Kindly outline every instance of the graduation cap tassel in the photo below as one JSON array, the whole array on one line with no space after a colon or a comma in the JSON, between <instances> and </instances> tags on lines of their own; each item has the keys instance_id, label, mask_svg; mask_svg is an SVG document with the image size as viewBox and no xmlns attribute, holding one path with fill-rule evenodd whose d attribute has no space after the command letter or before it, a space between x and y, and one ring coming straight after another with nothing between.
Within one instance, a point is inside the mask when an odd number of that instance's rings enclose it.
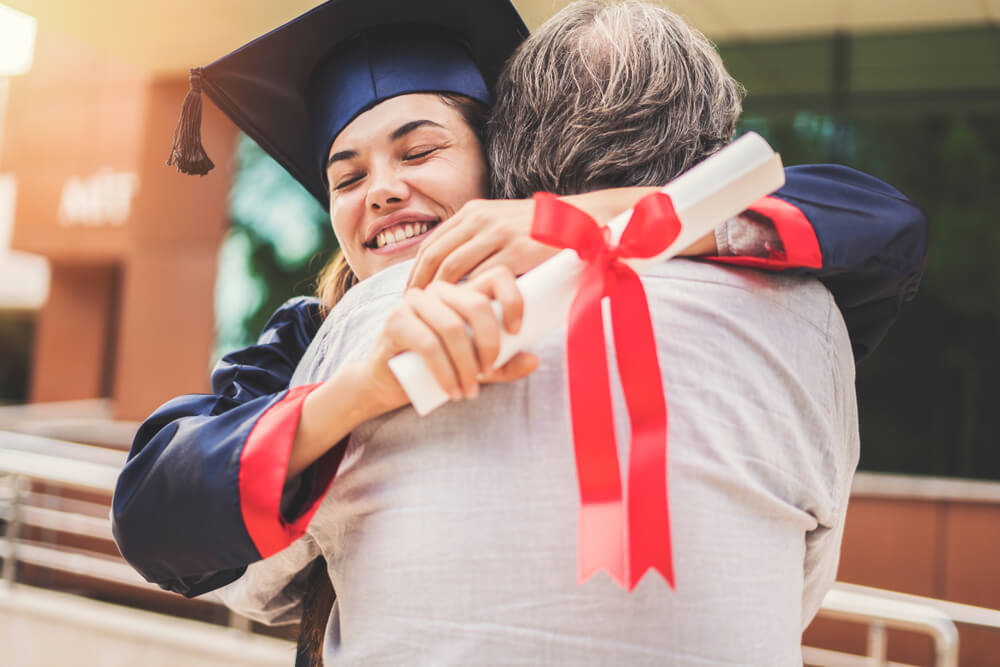
<instances>
[{"instance_id":1,"label":"graduation cap tassel","mask_svg":"<svg viewBox=\"0 0 1000 667\"><path fill-rule=\"evenodd\" d=\"M214 168L214 164L207 155L203 147L201 137L202 104L201 95L201 68L191 68L190 73L190 89L184 100L181 115L175 130L172 149L167 165L177 167L178 171L192 175L204 175Z\"/></svg>"}]
</instances>

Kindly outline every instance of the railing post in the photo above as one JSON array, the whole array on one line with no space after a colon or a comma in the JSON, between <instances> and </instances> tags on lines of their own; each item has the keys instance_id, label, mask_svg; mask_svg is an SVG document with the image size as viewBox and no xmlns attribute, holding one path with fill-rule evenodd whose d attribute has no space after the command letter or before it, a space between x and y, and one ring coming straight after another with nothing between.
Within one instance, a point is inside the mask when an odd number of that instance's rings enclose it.
<instances>
[{"instance_id":1,"label":"railing post","mask_svg":"<svg viewBox=\"0 0 1000 667\"><path fill-rule=\"evenodd\" d=\"M228 610L229 622L229 627L239 631L248 633L252 631L252 624L250 619L230 609Z\"/></svg>"},{"instance_id":2,"label":"railing post","mask_svg":"<svg viewBox=\"0 0 1000 667\"><path fill-rule=\"evenodd\" d=\"M884 622L876 621L870 624L868 629L867 652L876 667L885 667L887 664L887 628Z\"/></svg>"},{"instance_id":3,"label":"railing post","mask_svg":"<svg viewBox=\"0 0 1000 667\"><path fill-rule=\"evenodd\" d=\"M956 627L952 624L948 625L942 625L934 636L935 642L935 667L958 667L959 663L959 639Z\"/></svg>"},{"instance_id":4,"label":"railing post","mask_svg":"<svg viewBox=\"0 0 1000 667\"><path fill-rule=\"evenodd\" d=\"M7 524L4 539L5 547L3 557L2 579L5 586L9 588L14 585L16 576L17 556L17 542L21 527L21 516L22 488L27 480L19 475L6 476L8 491L7 505L9 509L6 516Z\"/></svg>"}]
</instances>

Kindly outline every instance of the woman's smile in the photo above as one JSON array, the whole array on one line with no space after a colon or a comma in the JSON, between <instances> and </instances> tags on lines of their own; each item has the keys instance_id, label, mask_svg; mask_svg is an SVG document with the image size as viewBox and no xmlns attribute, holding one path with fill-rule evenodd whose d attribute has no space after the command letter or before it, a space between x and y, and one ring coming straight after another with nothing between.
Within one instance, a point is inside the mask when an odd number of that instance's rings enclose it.
<instances>
[{"instance_id":1,"label":"woman's smile","mask_svg":"<svg viewBox=\"0 0 1000 667\"><path fill-rule=\"evenodd\" d=\"M377 221L367 235L365 247L377 254L389 254L416 245L423 241L425 235L441 221L440 217L407 210L393 213Z\"/></svg>"},{"instance_id":2,"label":"woman's smile","mask_svg":"<svg viewBox=\"0 0 1000 667\"><path fill-rule=\"evenodd\" d=\"M399 248L404 241L412 239L415 241L422 240L421 237L427 233L436 223L431 224L425 223L417 223L411 224L407 223L394 226L388 230L379 233L376 238L375 243L375 249L391 251Z\"/></svg>"}]
</instances>

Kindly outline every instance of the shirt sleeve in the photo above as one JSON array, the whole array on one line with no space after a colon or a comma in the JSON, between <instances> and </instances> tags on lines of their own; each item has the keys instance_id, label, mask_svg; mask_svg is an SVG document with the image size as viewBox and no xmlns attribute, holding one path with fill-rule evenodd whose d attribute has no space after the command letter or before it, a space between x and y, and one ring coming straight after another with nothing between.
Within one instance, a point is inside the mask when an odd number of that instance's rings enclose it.
<instances>
[{"instance_id":1,"label":"shirt sleeve","mask_svg":"<svg viewBox=\"0 0 1000 667\"><path fill-rule=\"evenodd\" d=\"M926 260L928 224L924 213L902 193L876 178L850 168L837 165L807 165L786 168L786 184L771 196L758 200L740 217L770 222L780 240L763 255L712 257L713 261L767 270L778 270L817 276L830 290L846 322L856 361L872 352L897 316L902 304L916 294Z\"/></svg>"},{"instance_id":2,"label":"shirt sleeve","mask_svg":"<svg viewBox=\"0 0 1000 667\"><path fill-rule=\"evenodd\" d=\"M297 540L284 550L247 567L243 576L215 591L219 598L230 609L252 620L269 625L282 625L301 622L303 606L314 567L326 567L325 559L317 564L316 559L322 555L312 536L307 534Z\"/></svg>"},{"instance_id":3,"label":"shirt sleeve","mask_svg":"<svg viewBox=\"0 0 1000 667\"><path fill-rule=\"evenodd\" d=\"M776 253L783 253L784 249L781 239L773 224L768 220L764 220L748 215L742 215L731 219L716 228L715 232L717 251L718 256L769 257Z\"/></svg>"},{"instance_id":4,"label":"shirt sleeve","mask_svg":"<svg viewBox=\"0 0 1000 667\"><path fill-rule=\"evenodd\" d=\"M343 446L334 447L296 480L295 488L285 489L287 461L304 399L316 385L288 389L292 373L322 322L316 299L290 300L272 316L256 344L223 357L212 374L212 394L179 396L159 408L141 425L116 487L112 509L112 528L121 554L148 580L190 598L237 579L249 564L278 551L301 536L334 475L343 453Z\"/></svg>"}]
</instances>

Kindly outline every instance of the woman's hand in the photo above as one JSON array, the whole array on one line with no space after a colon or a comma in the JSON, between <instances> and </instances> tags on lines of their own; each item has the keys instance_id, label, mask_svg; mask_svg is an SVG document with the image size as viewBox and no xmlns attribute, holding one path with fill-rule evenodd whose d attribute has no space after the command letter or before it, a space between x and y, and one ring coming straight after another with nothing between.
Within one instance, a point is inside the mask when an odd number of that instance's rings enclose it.
<instances>
[{"instance_id":1,"label":"woman's hand","mask_svg":"<svg viewBox=\"0 0 1000 667\"><path fill-rule=\"evenodd\" d=\"M493 369L500 347L500 326L491 303L494 298L500 304L504 329L513 334L519 330L523 313L523 301L512 271L499 265L484 271L476 278L460 286L435 280L426 289L414 288L407 291L402 304L390 315L380 336L364 365L369 394L383 412L406 404L410 401L388 366L388 360L400 353L411 350L420 354L442 389L454 399L477 396L480 382L504 382L523 378L537 368L538 360L534 355L523 353L517 355L500 368Z\"/></svg>"},{"instance_id":2,"label":"woman's hand","mask_svg":"<svg viewBox=\"0 0 1000 667\"><path fill-rule=\"evenodd\" d=\"M494 267L461 286L438 282L425 289L411 289L405 294L404 302L391 313L371 352L363 359L346 364L331 377L314 389L304 400L288 461L286 479L292 479L362 423L409 403L409 399L389 368L388 361L397 354L412 350L421 355L442 388L455 399L477 396L480 382L507 382L525 377L538 367L538 357L522 351L499 368L492 368L499 354L500 328L491 300L499 301L504 329L513 334L519 330L523 313L523 301L513 273L504 267Z\"/></svg>"},{"instance_id":3,"label":"woman's hand","mask_svg":"<svg viewBox=\"0 0 1000 667\"><path fill-rule=\"evenodd\" d=\"M534 212L534 200L473 200L467 203L452 217L438 225L421 245L407 286L421 288L426 287L434 281L456 282L467 275L473 278L496 266L505 266L515 275L521 275L558 252L558 250L534 240L530 236Z\"/></svg>"},{"instance_id":4,"label":"woman's hand","mask_svg":"<svg viewBox=\"0 0 1000 667\"><path fill-rule=\"evenodd\" d=\"M515 276L525 273L557 253L559 249L542 244L530 237L534 213L534 200L473 200L464 205L454 216L439 225L422 244L408 282L409 287L425 287L433 281L455 282L467 275L474 277L496 266L506 266ZM602 225L633 206L643 197L659 189L651 187L630 187L603 190L564 197L566 201L583 210ZM679 254L683 256L699 256L716 254L714 234L710 233Z\"/></svg>"}]
</instances>

